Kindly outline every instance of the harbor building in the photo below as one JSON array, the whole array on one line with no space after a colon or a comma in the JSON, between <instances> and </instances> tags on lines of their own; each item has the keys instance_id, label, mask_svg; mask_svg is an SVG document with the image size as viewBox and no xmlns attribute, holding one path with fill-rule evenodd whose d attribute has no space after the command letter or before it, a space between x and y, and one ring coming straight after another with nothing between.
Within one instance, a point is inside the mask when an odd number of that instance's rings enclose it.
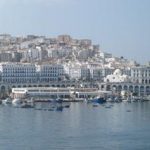
<instances>
[{"instance_id":1,"label":"harbor building","mask_svg":"<svg viewBox=\"0 0 150 150\"><path fill-rule=\"evenodd\" d=\"M19 63L1 63L0 66L0 75L1 73L0 82L3 83L11 83L9 84L14 83L33 83L37 82L36 70L36 66L34 64L30 64L24 63L25 64Z\"/></svg>"},{"instance_id":2,"label":"harbor building","mask_svg":"<svg viewBox=\"0 0 150 150\"><path fill-rule=\"evenodd\" d=\"M64 69L63 65L59 64L42 64L44 65L40 65L38 66L39 70L38 68L39 76L39 82L50 82L57 81L61 81L64 76Z\"/></svg>"},{"instance_id":3,"label":"harbor building","mask_svg":"<svg viewBox=\"0 0 150 150\"><path fill-rule=\"evenodd\" d=\"M140 67L135 67L131 68L131 78L133 83L138 83L143 84L150 85L150 66L138 66Z\"/></svg>"},{"instance_id":4,"label":"harbor building","mask_svg":"<svg viewBox=\"0 0 150 150\"><path fill-rule=\"evenodd\" d=\"M150 85L141 84L137 83L134 83L134 84L130 82L118 82L114 83L116 82L110 83L112 82L109 82L105 83L100 83L99 85L99 89L102 90L110 90L114 93L116 94L120 94L122 92L120 91L125 91L130 94L132 94L136 96L149 96L150 94Z\"/></svg>"},{"instance_id":5,"label":"harbor building","mask_svg":"<svg viewBox=\"0 0 150 150\"><path fill-rule=\"evenodd\" d=\"M122 92L120 91L125 91L129 93L134 94L137 96L146 96L150 95L150 83L149 85L142 82L143 83L132 82L132 80L133 78L127 75L122 74L121 70L120 69L116 69L113 74L109 75L104 78L104 83L101 83L100 87L101 91L102 89L106 90L110 90L116 93L120 94Z\"/></svg>"},{"instance_id":6,"label":"harbor building","mask_svg":"<svg viewBox=\"0 0 150 150\"><path fill-rule=\"evenodd\" d=\"M109 82L113 83L122 82L131 82L131 77L127 76L129 75L122 74L122 71L120 69L116 69L113 74L109 75L108 75L104 78L104 82Z\"/></svg>"},{"instance_id":7,"label":"harbor building","mask_svg":"<svg viewBox=\"0 0 150 150\"><path fill-rule=\"evenodd\" d=\"M27 98L31 97L37 99L35 100L42 98L43 100L46 99L53 99L62 98L64 100L83 100L87 98L90 98L98 96L104 96L106 94L110 94L113 92L109 91L101 91L96 88L79 88L69 87L65 88L51 87L31 87L27 88L12 88L12 92L11 96L14 98Z\"/></svg>"}]
</instances>

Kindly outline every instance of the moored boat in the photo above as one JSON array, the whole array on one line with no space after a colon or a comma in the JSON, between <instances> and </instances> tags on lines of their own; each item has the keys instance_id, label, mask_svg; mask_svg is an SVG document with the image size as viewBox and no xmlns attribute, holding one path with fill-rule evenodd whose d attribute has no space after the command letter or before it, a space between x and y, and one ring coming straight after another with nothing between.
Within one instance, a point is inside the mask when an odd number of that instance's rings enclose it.
<instances>
[{"instance_id":1,"label":"moored boat","mask_svg":"<svg viewBox=\"0 0 150 150\"><path fill-rule=\"evenodd\" d=\"M26 103L23 103L23 105L22 103L20 107L23 108L34 108L34 106L30 104Z\"/></svg>"},{"instance_id":2,"label":"moored boat","mask_svg":"<svg viewBox=\"0 0 150 150\"><path fill-rule=\"evenodd\" d=\"M17 99L12 100L12 105L15 107L20 107L23 103L24 102L20 99L16 98Z\"/></svg>"},{"instance_id":3,"label":"moored boat","mask_svg":"<svg viewBox=\"0 0 150 150\"><path fill-rule=\"evenodd\" d=\"M106 99L102 97L97 97L93 99L88 99L87 102L96 103L97 103L101 104L106 102Z\"/></svg>"},{"instance_id":4,"label":"moored boat","mask_svg":"<svg viewBox=\"0 0 150 150\"><path fill-rule=\"evenodd\" d=\"M24 101L20 99L15 99L12 101L12 105L15 107L20 108L34 108L34 102L30 100L31 101L28 101L24 100Z\"/></svg>"},{"instance_id":5,"label":"moored boat","mask_svg":"<svg viewBox=\"0 0 150 150\"><path fill-rule=\"evenodd\" d=\"M131 98L127 97L127 98L121 100L124 102L131 102Z\"/></svg>"},{"instance_id":6,"label":"moored boat","mask_svg":"<svg viewBox=\"0 0 150 150\"><path fill-rule=\"evenodd\" d=\"M56 109L56 111L63 111L63 108L65 107L61 106L57 106Z\"/></svg>"},{"instance_id":7,"label":"moored boat","mask_svg":"<svg viewBox=\"0 0 150 150\"><path fill-rule=\"evenodd\" d=\"M2 100L2 104L7 105L8 104L12 104L12 102L11 98L7 98L4 100Z\"/></svg>"}]
</instances>

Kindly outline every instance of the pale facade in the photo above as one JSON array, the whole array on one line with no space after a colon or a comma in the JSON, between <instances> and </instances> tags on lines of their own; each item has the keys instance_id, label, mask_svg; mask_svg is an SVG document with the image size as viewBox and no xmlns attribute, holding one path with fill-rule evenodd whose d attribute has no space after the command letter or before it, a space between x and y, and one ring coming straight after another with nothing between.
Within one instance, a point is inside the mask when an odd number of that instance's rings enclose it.
<instances>
[{"instance_id":1,"label":"pale facade","mask_svg":"<svg viewBox=\"0 0 150 150\"><path fill-rule=\"evenodd\" d=\"M150 84L150 67L148 66L139 66L141 67L137 67L131 68L131 76L132 82L136 83L149 84Z\"/></svg>"},{"instance_id":2,"label":"pale facade","mask_svg":"<svg viewBox=\"0 0 150 150\"><path fill-rule=\"evenodd\" d=\"M104 82L118 83L121 82L131 82L130 77L126 75L123 75L120 69L116 69L113 74L109 75L108 75L104 78Z\"/></svg>"},{"instance_id":3,"label":"pale facade","mask_svg":"<svg viewBox=\"0 0 150 150\"><path fill-rule=\"evenodd\" d=\"M64 69L63 65L59 64L61 65L57 64L47 64L39 66L39 81L41 82L45 82L58 81L62 80L62 79L64 75Z\"/></svg>"},{"instance_id":4,"label":"pale facade","mask_svg":"<svg viewBox=\"0 0 150 150\"><path fill-rule=\"evenodd\" d=\"M36 70L36 66L33 64L29 64L13 63L1 63L0 66L1 78L1 82L6 83L33 83L37 81Z\"/></svg>"}]
</instances>

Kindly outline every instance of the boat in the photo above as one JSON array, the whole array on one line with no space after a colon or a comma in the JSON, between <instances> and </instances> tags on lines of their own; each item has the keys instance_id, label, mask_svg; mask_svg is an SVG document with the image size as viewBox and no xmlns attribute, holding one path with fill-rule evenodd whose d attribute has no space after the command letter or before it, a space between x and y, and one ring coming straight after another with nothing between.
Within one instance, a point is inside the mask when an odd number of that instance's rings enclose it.
<instances>
[{"instance_id":1,"label":"boat","mask_svg":"<svg viewBox=\"0 0 150 150\"><path fill-rule=\"evenodd\" d=\"M111 108L111 106L105 106L105 108Z\"/></svg>"},{"instance_id":2,"label":"boat","mask_svg":"<svg viewBox=\"0 0 150 150\"><path fill-rule=\"evenodd\" d=\"M2 100L2 104L7 105L8 104L12 104L12 102L11 98L7 98L4 100Z\"/></svg>"},{"instance_id":3,"label":"boat","mask_svg":"<svg viewBox=\"0 0 150 150\"><path fill-rule=\"evenodd\" d=\"M20 107L22 105L23 101L21 99L15 98L17 99L12 100L12 105L15 107Z\"/></svg>"},{"instance_id":4,"label":"boat","mask_svg":"<svg viewBox=\"0 0 150 150\"><path fill-rule=\"evenodd\" d=\"M140 98L141 101L150 101L150 95Z\"/></svg>"},{"instance_id":5,"label":"boat","mask_svg":"<svg viewBox=\"0 0 150 150\"><path fill-rule=\"evenodd\" d=\"M150 100L150 96L149 94L146 98L149 102Z\"/></svg>"},{"instance_id":6,"label":"boat","mask_svg":"<svg viewBox=\"0 0 150 150\"><path fill-rule=\"evenodd\" d=\"M109 102L115 102L114 98L107 98L106 101Z\"/></svg>"},{"instance_id":7,"label":"boat","mask_svg":"<svg viewBox=\"0 0 150 150\"><path fill-rule=\"evenodd\" d=\"M26 105L31 105L29 106L33 107L35 106L35 102L33 98L29 99L28 98L25 102Z\"/></svg>"},{"instance_id":8,"label":"boat","mask_svg":"<svg viewBox=\"0 0 150 150\"><path fill-rule=\"evenodd\" d=\"M31 101L25 101L24 99L24 101L20 99L15 99L12 101L12 105L15 107L20 108L34 108L34 103Z\"/></svg>"},{"instance_id":9,"label":"boat","mask_svg":"<svg viewBox=\"0 0 150 150\"><path fill-rule=\"evenodd\" d=\"M40 99L36 99L38 100L34 100L34 102L52 102L52 100L47 99L49 100Z\"/></svg>"},{"instance_id":10,"label":"boat","mask_svg":"<svg viewBox=\"0 0 150 150\"><path fill-rule=\"evenodd\" d=\"M65 105L64 108L69 108L71 106L69 105Z\"/></svg>"},{"instance_id":11,"label":"boat","mask_svg":"<svg viewBox=\"0 0 150 150\"><path fill-rule=\"evenodd\" d=\"M126 112L131 112L131 110L127 110Z\"/></svg>"},{"instance_id":12,"label":"boat","mask_svg":"<svg viewBox=\"0 0 150 150\"><path fill-rule=\"evenodd\" d=\"M131 102L131 98L127 97L126 99L122 99L123 102Z\"/></svg>"},{"instance_id":13,"label":"boat","mask_svg":"<svg viewBox=\"0 0 150 150\"><path fill-rule=\"evenodd\" d=\"M102 104L106 102L106 99L102 97L97 97L93 99L88 99L87 102L90 103L88 102L93 103L97 103Z\"/></svg>"},{"instance_id":14,"label":"boat","mask_svg":"<svg viewBox=\"0 0 150 150\"><path fill-rule=\"evenodd\" d=\"M63 101L63 99L59 99L59 98L55 100L53 100L57 103L62 103Z\"/></svg>"},{"instance_id":15,"label":"boat","mask_svg":"<svg viewBox=\"0 0 150 150\"><path fill-rule=\"evenodd\" d=\"M56 111L63 111L63 106L57 106L56 109Z\"/></svg>"},{"instance_id":16,"label":"boat","mask_svg":"<svg viewBox=\"0 0 150 150\"><path fill-rule=\"evenodd\" d=\"M97 104L93 104L93 107L98 107L98 105Z\"/></svg>"},{"instance_id":17,"label":"boat","mask_svg":"<svg viewBox=\"0 0 150 150\"><path fill-rule=\"evenodd\" d=\"M34 108L34 104L26 102L24 102L19 106L22 108Z\"/></svg>"},{"instance_id":18,"label":"boat","mask_svg":"<svg viewBox=\"0 0 150 150\"><path fill-rule=\"evenodd\" d=\"M116 96L114 99L115 102L118 103L122 102L122 98L120 96Z\"/></svg>"}]
</instances>

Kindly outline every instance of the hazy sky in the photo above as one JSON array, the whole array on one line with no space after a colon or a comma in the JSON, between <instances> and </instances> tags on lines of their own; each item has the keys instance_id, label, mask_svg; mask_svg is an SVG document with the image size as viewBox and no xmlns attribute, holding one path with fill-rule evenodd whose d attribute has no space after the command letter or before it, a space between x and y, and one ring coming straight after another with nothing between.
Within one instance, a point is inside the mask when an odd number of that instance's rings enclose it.
<instances>
[{"instance_id":1,"label":"hazy sky","mask_svg":"<svg viewBox=\"0 0 150 150\"><path fill-rule=\"evenodd\" d=\"M127 58L136 60L143 63L150 60L150 0L0 0L0 33L9 33L13 35L26 35L28 34L45 35L52 37L55 37L60 34L69 34L75 38L87 38L92 39L94 44L100 44L102 50L105 51L110 52L117 56L123 56Z\"/></svg>"}]
</instances>

